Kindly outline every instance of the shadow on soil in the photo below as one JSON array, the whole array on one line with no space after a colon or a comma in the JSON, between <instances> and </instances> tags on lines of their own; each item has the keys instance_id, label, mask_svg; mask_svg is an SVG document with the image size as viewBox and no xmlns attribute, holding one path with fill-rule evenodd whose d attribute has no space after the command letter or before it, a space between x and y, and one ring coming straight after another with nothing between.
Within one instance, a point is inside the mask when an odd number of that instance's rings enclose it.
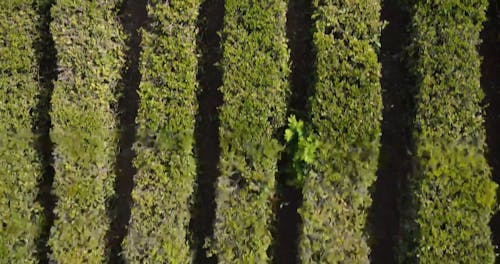
<instances>
[{"instance_id":1,"label":"shadow on soil","mask_svg":"<svg viewBox=\"0 0 500 264\"><path fill-rule=\"evenodd\" d=\"M481 75L481 84L485 93L486 115L485 121L487 136L488 151L487 156L489 163L492 169L492 175L495 182L500 184L500 1L491 0L487 14L488 20L485 24L481 34L482 42L479 51L482 58ZM496 253L500 255L499 245L500 247L500 213L497 212L490 221L490 225L493 236L493 243L496 247ZM500 259L497 255L496 263L500 263Z\"/></svg>"},{"instance_id":2,"label":"shadow on soil","mask_svg":"<svg viewBox=\"0 0 500 264\"><path fill-rule=\"evenodd\" d=\"M307 121L308 113L308 99L311 93L312 82L315 60L312 44L312 31L313 23L311 18L312 12L312 6L311 1L303 0L297 0L288 2L286 30L290 52L291 66L290 84L291 90L291 95L288 106L288 116L294 115L303 120ZM284 151L278 163L277 190L277 200L275 205L273 206L277 217L275 221L273 230L274 242L273 247L274 255L273 262L287 264L299 263L298 246L300 232L301 220L300 216L297 210L302 205L302 190L288 185L286 181L294 177L288 169L289 157ZM284 135L284 133L279 133L279 135Z\"/></svg>"},{"instance_id":3,"label":"shadow on soil","mask_svg":"<svg viewBox=\"0 0 500 264\"><path fill-rule=\"evenodd\" d=\"M222 104L222 94L218 89L222 84L222 69L216 65L222 58L221 40L218 34L222 29L224 13L224 0L207 0L202 3L199 11L198 24L199 31L197 38L198 50L200 54L198 70L198 78L199 84L198 101L199 105L195 127L195 148L197 159L197 171L196 188L194 196L194 203L191 209L190 233L192 234L192 247L196 250L194 263L209 264L218 262L216 256L208 257L204 244L206 238L213 236L213 228L216 207L215 198L215 185L219 174L218 165L220 156L218 107Z\"/></svg>"},{"instance_id":4,"label":"shadow on soil","mask_svg":"<svg viewBox=\"0 0 500 264\"><path fill-rule=\"evenodd\" d=\"M400 238L401 205L403 193L406 188L406 178L410 171L411 165L411 158L408 151L411 147L411 134L412 112L411 92L409 88L409 76L405 59L405 49L409 35L407 31L409 20L409 15L398 1L383 1L381 18L389 23L382 32L379 59L382 65L382 74L381 83L384 109L383 114L381 145L377 175L377 179L374 186L373 201L368 217L368 225L370 229L372 250L370 256L371 262L385 264L395 263L396 249L397 242Z\"/></svg>"},{"instance_id":5,"label":"shadow on soil","mask_svg":"<svg viewBox=\"0 0 500 264\"><path fill-rule=\"evenodd\" d=\"M119 99L118 108L119 127L120 131L118 143L119 150L116 157L116 165L115 196L110 203L110 210L111 224L107 236L110 263L126 263L121 255L122 249L122 242L127 233L127 228L131 213L133 180L136 170L133 166L133 161L135 154L132 148L136 138L136 132L135 119L137 115L139 103L139 98L137 92L140 83L141 75L139 71L140 46L141 38L138 30L145 24L147 17L146 4L147 0L126 0L121 8L119 16L124 31L128 38L126 42L126 65L122 72L122 77L119 86L122 92Z\"/></svg>"},{"instance_id":6,"label":"shadow on soil","mask_svg":"<svg viewBox=\"0 0 500 264\"><path fill-rule=\"evenodd\" d=\"M49 115L50 111L50 103L54 86L53 82L57 79L57 53L50 29L50 23L52 20L50 13L50 9L54 2L53 0L41 1L39 5L35 7L41 20L38 26L39 38L33 43L38 57L40 95L38 99L37 114L34 126L34 131L38 137L36 141L36 148L42 164L43 174L39 186L39 192L36 200L40 203L43 208L43 221L41 233L37 240L37 257L41 263L48 263L48 254L50 254L50 249L47 244L55 216L53 212L57 198L51 193L55 171L53 167L53 151L54 145L50 138L51 119Z\"/></svg>"}]
</instances>

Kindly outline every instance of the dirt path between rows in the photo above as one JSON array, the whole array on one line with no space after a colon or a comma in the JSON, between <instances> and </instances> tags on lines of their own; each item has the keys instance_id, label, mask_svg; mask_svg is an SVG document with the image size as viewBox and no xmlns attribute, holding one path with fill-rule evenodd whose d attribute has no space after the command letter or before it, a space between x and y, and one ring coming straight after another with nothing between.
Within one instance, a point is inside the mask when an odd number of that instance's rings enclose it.
<instances>
[{"instance_id":1,"label":"dirt path between rows","mask_svg":"<svg viewBox=\"0 0 500 264\"><path fill-rule=\"evenodd\" d=\"M222 95L218 88L222 85L222 69L217 65L222 57L221 39L218 33L222 30L224 14L224 0L205 0L201 6L198 21L198 29L197 44L200 55L198 69L198 77L199 85L198 102L199 106L195 126L195 147L197 162L197 183L194 196L194 204L191 209L190 232L192 236L192 247L196 250L194 263L205 264L217 263L216 256L208 257L204 244L206 237L212 237L216 206L215 200L216 186L216 181L219 175L218 166L220 156L219 137L219 125L218 108L222 103Z\"/></svg>"},{"instance_id":2,"label":"dirt path between rows","mask_svg":"<svg viewBox=\"0 0 500 264\"><path fill-rule=\"evenodd\" d=\"M487 15L488 20L485 24L481 34L482 42L479 51L483 60L481 68L481 84L485 93L486 115L485 122L487 137L487 142L488 148L487 157L492 170L492 176L494 181L500 184L500 16L500 3L496 3L496 0L491 0ZM490 225L493 235L493 243L496 247L496 253L499 254L500 238L500 213L496 213L490 221ZM500 263L500 259L497 255L496 263ZM499 200L500 196L498 196L497 201Z\"/></svg>"},{"instance_id":3,"label":"dirt path between rows","mask_svg":"<svg viewBox=\"0 0 500 264\"><path fill-rule=\"evenodd\" d=\"M36 111L37 115L34 126L34 132L38 135L36 143L36 148L42 164L43 173L39 186L39 192L36 199L43 208L42 214L44 218L40 235L37 240L37 257L41 263L48 263L48 254L50 254L50 249L47 243L50 235L50 230L53 224L55 216L53 211L56 203L56 197L51 193L55 172L52 165L54 160L53 155L54 145L50 138L51 119L49 115L51 107L51 100L54 87L54 82L57 78L57 54L54 41L50 29L50 23L52 20L50 13L50 9L55 1L45 1L38 6L38 12L39 20L38 30L40 38L35 41L34 46L38 57L39 75L39 83L41 90Z\"/></svg>"},{"instance_id":4,"label":"dirt path between rows","mask_svg":"<svg viewBox=\"0 0 500 264\"><path fill-rule=\"evenodd\" d=\"M290 53L291 68L290 81L291 94L288 104L287 116L294 115L303 120L307 120L309 110L308 103L308 99L311 94L315 60L312 44L312 32L313 22L311 17L312 13L312 6L311 1L305 0L288 1L286 31ZM302 206L302 190L287 184L287 180L292 179L295 177L288 169L290 158L284 151L278 163L277 186L276 192L277 200L274 206L276 217L273 230L274 234L273 250L274 257L272 262L287 264L299 263L299 252L298 247L301 223L301 218L297 210ZM283 130L277 135L284 135Z\"/></svg>"},{"instance_id":5,"label":"dirt path between rows","mask_svg":"<svg viewBox=\"0 0 500 264\"><path fill-rule=\"evenodd\" d=\"M120 254L122 251L122 242L127 233L127 229L131 214L132 200L131 195L134 183L133 180L136 170L133 165L133 160L136 155L132 147L136 139L136 130L135 119L137 115L139 104L139 99L137 91L140 83L141 77L139 70L140 49L141 37L138 30L145 25L147 17L146 4L147 0L126 0L121 8L119 16L123 29L128 38L126 42L126 65L122 72L122 77L119 86L122 92L118 105L119 130L118 151L116 158L116 165L115 198L110 202L109 211L108 213L111 219L111 224L107 236L107 247L110 251L110 263L126 263Z\"/></svg>"},{"instance_id":6,"label":"dirt path between rows","mask_svg":"<svg viewBox=\"0 0 500 264\"><path fill-rule=\"evenodd\" d=\"M381 145L377 175L377 179L374 186L373 203L369 213L368 224L371 234L371 245L372 249L370 257L372 263L390 264L395 262L395 247L400 236L401 202L406 184L405 180L410 170L410 156L408 151L411 143L412 103L409 86L408 73L405 61L404 49L407 45L408 37L407 31L409 16L396 1L383 1L381 18L389 23L382 32L379 59L382 65L382 74L381 83L384 109L383 115Z\"/></svg>"}]
</instances>

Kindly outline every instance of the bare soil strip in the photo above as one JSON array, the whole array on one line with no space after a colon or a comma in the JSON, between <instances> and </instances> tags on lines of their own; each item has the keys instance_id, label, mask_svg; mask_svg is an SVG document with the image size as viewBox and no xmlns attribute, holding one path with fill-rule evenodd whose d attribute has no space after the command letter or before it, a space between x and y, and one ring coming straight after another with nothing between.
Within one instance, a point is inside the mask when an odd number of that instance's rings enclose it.
<instances>
[{"instance_id":1,"label":"bare soil strip","mask_svg":"<svg viewBox=\"0 0 500 264\"><path fill-rule=\"evenodd\" d=\"M395 248L400 235L401 201L405 188L405 179L410 171L411 161L409 152L411 141L412 103L407 70L405 60L404 49L407 45L408 38L407 29L409 21L409 16L398 1L383 1L381 18L389 23L382 32L379 59L382 65L382 75L381 82L384 108L383 113L381 147L376 181L373 194L373 203L369 213L369 226L371 235L372 249L370 257L373 263L395 263Z\"/></svg>"},{"instance_id":2,"label":"bare soil strip","mask_svg":"<svg viewBox=\"0 0 500 264\"><path fill-rule=\"evenodd\" d=\"M198 100L199 106L196 118L195 133L197 164L197 183L191 211L190 232L192 236L193 247L196 251L194 263L207 264L216 263L216 257L207 257L206 250L203 246L206 238L212 236L215 217L215 186L219 172L217 168L220 156L218 107L222 104L222 93L218 90L222 83L222 69L217 65L222 57L221 39L218 34L222 29L224 14L224 0L205 0L201 6L199 13L198 26L199 30L197 44L200 55L198 73L199 89Z\"/></svg>"},{"instance_id":3,"label":"bare soil strip","mask_svg":"<svg viewBox=\"0 0 500 264\"><path fill-rule=\"evenodd\" d=\"M313 24L311 16L312 12L311 2L306 0L300 0L296 1L289 1L287 16L287 23L286 27L291 61L291 72L290 79L291 95L288 107L288 117L292 114L303 120L307 120L308 112L307 100L311 93L311 91L315 60L312 44L312 30ZM289 161L287 156L284 152L278 164L279 168L277 183L277 199L275 202L275 209L277 217L275 224L274 259L274 263L279 263L288 264L299 263L298 250L298 244L301 219L297 211L300 207L302 203L302 190L288 185L286 181L295 176L287 169ZM283 137L283 132L278 136Z\"/></svg>"},{"instance_id":4,"label":"bare soil strip","mask_svg":"<svg viewBox=\"0 0 500 264\"><path fill-rule=\"evenodd\" d=\"M120 86L121 92L117 109L119 121L120 132L116 162L115 198L110 202L110 216L112 220L110 228L108 232L108 248L110 251L110 259L111 263L125 263L120 253L122 252L122 242L127 233L127 228L131 213L132 201L131 193L133 188L133 180L136 170L133 165L133 160L136 155L132 147L136 139L136 132L135 119L137 115L139 103L139 98L137 92L141 79L141 75L138 68L141 50L140 46L141 38L139 31L141 27L145 24L147 17L146 0L126 0L120 10L120 20L126 35L127 35L126 64L122 74L122 78Z\"/></svg>"},{"instance_id":5,"label":"bare soil strip","mask_svg":"<svg viewBox=\"0 0 500 264\"><path fill-rule=\"evenodd\" d=\"M37 135L36 147L37 151L40 156L43 167L43 174L41 182L39 184L39 192L36 200L43 206L43 223L42 230L37 242L37 253L40 263L48 263L48 256L50 249L47 243L54 218L53 210L55 206L56 200L55 196L51 193L54 175L53 160L53 149L54 145L50 138L49 134L51 126L51 120L49 115L50 109L50 103L54 86L53 82L57 77L57 61L55 45L49 27L52 20L50 13L50 9L54 2L55 1L45 1L37 6L38 15L40 19L38 27L39 33L39 39L33 43L38 56L39 74L39 83L41 91L37 107L37 118L34 125L34 130Z\"/></svg>"},{"instance_id":6,"label":"bare soil strip","mask_svg":"<svg viewBox=\"0 0 500 264\"><path fill-rule=\"evenodd\" d=\"M483 60L481 70L481 84L485 93L486 115L485 121L487 136L488 151L487 156L489 163L492 168L492 175L495 182L500 184L500 2L491 0L487 14L488 20L485 24L481 34L482 42L479 51ZM490 221L490 225L493 235L493 243L496 247L497 258L495 262L500 263L500 258L498 254L500 253L500 213L497 212Z\"/></svg>"}]
</instances>

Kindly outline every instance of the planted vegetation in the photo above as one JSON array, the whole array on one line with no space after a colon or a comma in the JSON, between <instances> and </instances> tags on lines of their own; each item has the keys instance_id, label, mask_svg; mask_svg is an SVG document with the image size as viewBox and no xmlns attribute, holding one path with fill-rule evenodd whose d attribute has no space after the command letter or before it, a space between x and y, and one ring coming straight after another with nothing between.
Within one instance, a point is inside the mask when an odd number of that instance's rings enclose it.
<instances>
[{"instance_id":1,"label":"planted vegetation","mask_svg":"<svg viewBox=\"0 0 500 264\"><path fill-rule=\"evenodd\" d=\"M367 210L371 203L369 188L375 180L379 150L380 126L382 104L380 83L380 66L377 60L377 54L382 23L380 21L380 0L342 1L326 1L314 0L313 4L314 12L313 16L314 24L313 44L316 56L316 76L313 96L309 97L311 108L310 120L319 146L316 151L315 158L310 165L310 169L304 177L303 193L303 205L299 212L303 221L299 245L299 254L303 263L368 263L369 247L367 243L366 224Z\"/></svg>"},{"instance_id":2,"label":"planted vegetation","mask_svg":"<svg viewBox=\"0 0 500 264\"><path fill-rule=\"evenodd\" d=\"M36 30L39 19L32 3L25 1L0 1L0 168L0 263L35 263L36 240L41 231L41 206L35 202L38 191L37 185L42 175L42 164L34 146L37 136L32 132L38 115L35 111L40 93L38 82L37 56L33 47L34 40L38 38Z\"/></svg>"},{"instance_id":3,"label":"planted vegetation","mask_svg":"<svg viewBox=\"0 0 500 264\"><path fill-rule=\"evenodd\" d=\"M485 132L483 126L483 109L480 104L484 96L480 86L480 60L476 47L480 43L479 34L486 15L487 1L469 1L447 0L442 2L416 1L411 8L412 19L411 28L412 42L409 49L415 81L416 107L416 115L414 131L414 151L413 172L410 178L411 200L404 225L405 239L400 251L399 262L408 263L493 263L495 256L492 244L490 240L491 234L488 224L495 202L496 185L490 179L491 173L485 157Z\"/></svg>"},{"instance_id":4,"label":"planted vegetation","mask_svg":"<svg viewBox=\"0 0 500 264\"><path fill-rule=\"evenodd\" d=\"M247 0L226 0L225 7L224 29L222 34L223 52L222 66L223 70L223 85L221 89L223 96L223 104L220 109L220 141L221 153L219 169L221 174L217 182L216 215L214 237L209 246L212 254L216 254L220 263L265 263L271 261L268 253L271 243L270 223L272 219L271 199L274 193L275 179L279 154L282 149L277 139L277 129L285 125L286 104L289 87L287 80L289 73L289 54L285 35L286 1L278 0L251 1Z\"/></svg>"},{"instance_id":5,"label":"planted vegetation","mask_svg":"<svg viewBox=\"0 0 500 264\"><path fill-rule=\"evenodd\" d=\"M148 29L142 31L142 52L139 66L142 78L138 91L140 102L137 119L137 142L134 147L137 154L134 163L137 169L132 196L134 201L128 234L123 246L127 261L134 263L190 263L191 254L187 231L190 219L189 211L196 173L195 159L193 154L195 117L197 111L196 92L197 88L196 23L200 0L174 0L166 2L162 0L149 1L148 10L149 20Z\"/></svg>"},{"instance_id":6,"label":"planted vegetation","mask_svg":"<svg viewBox=\"0 0 500 264\"><path fill-rule=\"evenodd\" d=\"M48 241L52 251L50 259L58 263L102 263L105 259L105 235L109 226L109 220L106 213L106 204L113 194L114 172L114 165L117 136L115 115L113 111L117 103L117 85L124 62L122 33L116 15L117 6L121 1L86 1L58 0L52 8L52 16L51 31L53 35L57 52L59 76L55 84L52 100L51 118L53 126L50 133L51 139L55 143L54 156L55 173L53 191L57 198L55 212L56 218Z\"/></svg>"},{"instance_id":7,"label":"planted vegetation","mask_svg":"<svg viewBox=\"0 0 500 264\"><path fill-rule=\"evenodd\" d=\"M316 149L317 149L319 144L311 130L304 122L303 120L299 120L292 114L288 119L288 127L285 131L286 151L291 161L289 168L287 168L294 176L293 178L288 180L287 184L300 189L304 184L305 178L310 171L310 165L314 162Z\"/></svg>"},{"instance_id":8,"label":"planted vegetation","mask_svg":"<svg viewBox=\"0 0 500 264\"><path fill-rule=\"evenodd\" d=\"M370 256L370 245L384 246L386 241L399 241L394 258L397 263L494 263L495 255L488 224L496 206L496 190L485 155L486 150L478 46L488 0L443 0L387 1L387 5L404 3L405 12L397 15L411 18L407 51L412 91L393 91L400 81L406 83L408 78L400 75L388 88L387 109L407 109L399 117L411 119L412 140L408 156L413 166L404 187L390 194L394 202L386 211L403 203L392 220L402 217L384 241L374 241L367 236L375 229L366 222L378 165L382 117L381 66L378 61L379 41L384 22L380 20L381 0L312 0L312 4L279 0L142 0L142 8L147 4L148 17L144 27L135 33L145 12L128 12L135 0L74 0L0 1L0 263L193 263L197 262L248 263L294 262L297 258L302 263L365 263L390 260ZM386 138L396 135L402 138L386 140L384 162L403 162L396 156L407 147L394 145L410 135L399 123L397 110L391 110L390 120L385 123ZM399 51L391 52L387 73L398 74ZM127 43L117 16L125 1L129 1L121 21L132 37ZM220 25L209 17L224 14L220 46L214 34ZM52 93L51 79L55 74L51 36L57 51L57 79ZM298 49L308 46L307 30L311 31L313 56ZM221 103L213 91L217 85L222 72ZM382 190L400 187L381 179ZM403 94L413 95L413 100L391 100ZM118 120L127 120L123 130L117 128ZM197 80L208 90L200 95ZM193 194L198 183L202 187L196 199ZM313 81L309 83L307 67L312 69ZM298 5L307 9L298 18ZM288 39L286 33L287 11L289 15ZM291 59L288 43L295 49ZM289 80L299 85L291 90ZM116 182L115 170L123 176ZM126 65L126 45L130 62ZM127 166L115 165L117 159ZM139 96L137 117L135 104ZM292 63L297 71L290 73Z\"/></svg>"}]
</instances>

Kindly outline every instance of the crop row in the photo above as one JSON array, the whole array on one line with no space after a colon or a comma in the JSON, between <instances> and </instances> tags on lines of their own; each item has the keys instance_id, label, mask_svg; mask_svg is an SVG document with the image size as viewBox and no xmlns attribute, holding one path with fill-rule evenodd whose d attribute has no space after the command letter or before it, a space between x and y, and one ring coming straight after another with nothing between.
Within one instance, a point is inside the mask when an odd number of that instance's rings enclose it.
<instances>
[{"instance_id":1,"label":"crop row","mask_svg":"<svg viewBox=\"0 0 500 264\"><path fill-rule=\"evenodd\" d=\"M137 156L134 162L137 172L134 178L134 187L132 195L134 204L127 237L124 243L125 258L132 263L188 263L191 258L187 229L190 219L190 207L196 173L195 159L193 155L195 116L198 108L196 94L197 89L196 22L200 0L172 0L165 4L163 0L152 0L148 4L149 21L148 30L142 30L142 50L139 69L143 76L138 91L140 99L139 112L136 120L137 128L137 141L134 147Z\"/></svg>"},{"instance_id":2,"label":"crop row","mask_svg":"<svg viewBox=\"0 0 500 264\"><path fill-rule=\"evenodd\" d=\"M220 142L221 152L219 169L220 173L216 188L216 216L213 242L209 243L211 253L217 254L220 263L269 263L268 249L271 244L270 224L272 220L271 198L273 198L279 153L282 148L276 138L277 129L284 126L288 91L289 55L285 33L286 0L265 0L261 1L241 0L226 0L225 5L224 27L222 34L223 57L222 61L223 77L223 85L220 89L223 95L223 104L220 110Z\"/></svg>"},{"instance_id":3,"label":"crop row","mask_svg":"<svg viewBox=\"0 0 500 264\"><path fill-rule=\"evenodd\" d=\"M123 37L116 14L118 0L98 1L57 0L51 11L53 19L51 27L57 53L59 75L54 87L52 98L52 109L50 114L53 126L50 132L50 136L55 145L54 154L54 167L55 171L53 191L57 198L55 213L56 218L50 234L49 242L52 252L50 259L59 263L101 263L105 258L105 238L110 222L106 213L106 203L114 194L113 185L115 178L114 167L117 138L116 119L113 110L117 103L117 85L124 62L123 50L124 46Z\"/></svg>"},{"instance_id":4,"label":"crop row","mask_svg":"<svg viewBox=\"0 0 500 264\"><path fill-rule=\"evenodd\" d=\"M421 1L414 2L411 8L411 42L409 53L412 62L411 69L415 83L416 113L414 132L414 149L413 170L410 180L411 203L407 206L404 228L406 238L401 248L399 261L406 263L493 263L495 256L490 238L491 234L488 224L495 201L496 184L490 180L491 172L485 157L485 132L483 126L483 110L480 105L483 98L483 93L480 86L480 59L477 51L480 31L485 20L486 0L474 1L449 0L441 1Z\"/></svg>"},{"instance_id":5,"label":"crop row","mask_svg":"<svg viewBox=\"0 0 500 264\"><path fill-rule=\"evenodd\" d=\"M402 235L397 254L399 263L493 263L495 256L488 225L495 202L496 185L491 180L491 172L484 155L486 150L480 79L479 34L485 18L486 0L472 1L450 0L436 1L418 0L412 2L409 53L415 100L412 171L409 180L408 196L402 217ZM381 132L382 104L378 52L383 24L380 20L380 0L312 0L313 18L314 76L306 121L291 118L285 141L298 143L290 148L297 177L294 182L303 195L298 253L302 263L368 263L370 254L367 215L371 202L371 187L376 178ZM57 197L54 224L49 234L50 261L57 263L104 263L107 259L110 200L114 194L117 146L117 102L121 92L118 84L125 64L124 36L116 15L123 0L88 1L58 0L52 8L51 30L57 51L58 75L50 103L55 176L52 193ZM216 207L213 237L207 238L205 248L221 263L268 263L272 261L272 223L274 219L277 163L284 148L279 139L284 129L290 90L289 52L285 32L287 0L225 0L224 25L222 31L222 87L223 103L219 110L220 174L216 183ZM188 229L195 186L194 132L198 101L197 18L202 0L148 0L148 23L141 32L139 103L134 165L137 170L132 193L133 204L126 237L122 244L124 261L132 263L189 263L193 261L192 237ZM43 88L39 87L37 57L34 47L39 19L34 6L24 1L0 1L0 235L0 263L35 263L36 245L42 224L41 207L35 202L43 167L36 149L38 109Z\"/></svg>"},{"instance_id":6,"label":"crop row","mask_svg":"<svg viewBox=\"0 0 500 264\"><path fill-rule=\"evenodd\" d=\"M303 192L303 203L300 213L303 223L301 230L299 250L300 257L303 263L368 263L369 247L367 243L366 224L367 210L371 203L369 188L375 180L379 150L380 126L382 106L380 80L380 65L377 59L377 52L382 25L380 21L380 0L341 1L337 0L324 1L316 0L313 3L314 12L313 16L314 24L313 42L316 58L314 93L309 99L311 107L310 121L319 145L314 159L304 181Z\"/></svg>"},{"instance_id":7,"label":"crop row","mask_svg":"<svg viewBox=\"0 0 500 264\"><path fill-rule=\"evenodd\" d=\"M0 1L0 146L0 263L35 263L34 254L36 250L35 240L40 235L41 219L41 208L35 201L38 191L37 185L42 175L42 168L40 159L34 147L36 141L36 137L32 130L36 122L37 117L32 110L37 108L40 91L38 84L38 73L36 53L33 47L34 41L38 38L36 29L39 18L32 4L25 1Z\"/></svg>"}]
</instances>

